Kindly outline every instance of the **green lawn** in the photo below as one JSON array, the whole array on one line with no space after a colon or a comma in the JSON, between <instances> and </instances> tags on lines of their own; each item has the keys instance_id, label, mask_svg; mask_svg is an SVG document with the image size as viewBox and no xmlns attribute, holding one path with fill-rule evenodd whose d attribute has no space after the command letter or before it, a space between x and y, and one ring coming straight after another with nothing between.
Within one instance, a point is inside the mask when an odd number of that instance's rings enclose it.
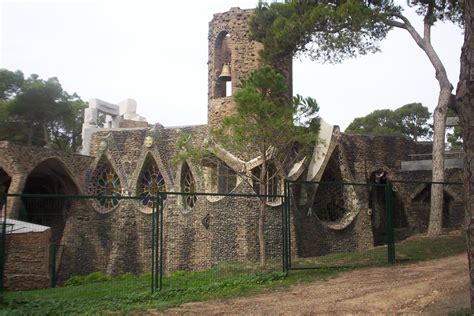
<instances>
[{"instance_id":1,"label":"green lawn","mask_svg":"<svg viewBox=\"0 0 474 316\"><path fill-rule=\"evenodd\" d=\"M310 266L319 265L320 269L290 271L288 276L274 270L259 271L236 263L225 263L203 272L176 272L163 279L163 291L150 294L150 274L137 277L128 275L112 279L102 280L96 276L76 283L85 283L77 285L51 289L5 293L5 303L0 306L0 314L17 315L97 314L116 311L123 313L155 308L163 309L187 302L247 295L281 288L299 283L331 277L342 271L367 267L386 265L386 247L380 247L369 250L342 254L334 254L316 258L294 259L293 266ZM434 239L425 238L407 241L397 244L397 256L401 264L408 264L424 260L429 260L454 255L466 251L465 235L461 236L445 236ZM350 267L331 268L331 266L345 265Z\"/></svg>"}]
</instances>

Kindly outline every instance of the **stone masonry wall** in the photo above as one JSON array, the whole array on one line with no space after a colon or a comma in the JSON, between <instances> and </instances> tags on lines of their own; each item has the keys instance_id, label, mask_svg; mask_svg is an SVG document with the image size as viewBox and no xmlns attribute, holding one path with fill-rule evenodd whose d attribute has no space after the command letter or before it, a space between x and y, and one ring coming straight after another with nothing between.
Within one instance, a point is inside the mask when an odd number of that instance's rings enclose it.
<instances>
[{"instance_id":1,"label":"stone masonry wall","mask_svg":"<svg viewBox=\"0 0 474 316\"><path fill-rule=\"evenodd\" d=\"M49 246L49 242L51 234L51 230L49 229L40 233L30 233L8 234L6 240L6 250L5 273L4 285L7 290L27 290L43 288L47 288L50 282L49 263L50 257Z\"/></svg>"}]
</instances>

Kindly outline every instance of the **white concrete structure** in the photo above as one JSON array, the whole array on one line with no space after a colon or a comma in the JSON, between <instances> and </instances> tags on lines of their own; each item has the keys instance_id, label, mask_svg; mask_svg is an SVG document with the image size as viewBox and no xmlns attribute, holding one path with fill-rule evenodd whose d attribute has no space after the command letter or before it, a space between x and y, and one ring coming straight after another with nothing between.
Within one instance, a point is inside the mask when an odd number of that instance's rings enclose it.
<instances>
[{"instance_id":1,"label":"white concrete structure","mask_svg":"<svg viewBox=\"0 0 474 316\"><path fill-rule=\"evenodd\" d=\"M89 107L84 110L84 119L82 131L82 149L81 153L84 155L90 155L90 142L93 134L98 131L101 130L115 129L120 128L120 122L126 120L146 122L146 119L136 113L137 105L136 101L132 99L125 99L117 104L113 104L97 99L91 99L89 102ZM104 127L98 127L98 119L99 113L103 113L106 117Z\"/></svg>"}]
</instances>

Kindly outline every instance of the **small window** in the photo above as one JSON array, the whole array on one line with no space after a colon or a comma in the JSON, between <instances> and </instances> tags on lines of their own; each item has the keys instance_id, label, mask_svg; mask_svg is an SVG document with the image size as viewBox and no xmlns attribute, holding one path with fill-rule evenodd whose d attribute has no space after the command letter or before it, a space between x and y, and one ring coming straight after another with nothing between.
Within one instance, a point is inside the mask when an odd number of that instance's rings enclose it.
<instances>
[{"instance_id":1,"label":"small window","mask_svg":"<svg viewBox=\"0 0 474 316\"><path fill-rule=\"evenodd\" d=\"M189 167L187 163L184 163L182 168L181 175L181 182L182 190L184 193L188 193L188 194L183 196L184 206L189 208L193 208L197 200L197 196L189 194L189 193L193 193L196 192L196 188L194 180L194 178Z\"/></svg>"}]
</instances>

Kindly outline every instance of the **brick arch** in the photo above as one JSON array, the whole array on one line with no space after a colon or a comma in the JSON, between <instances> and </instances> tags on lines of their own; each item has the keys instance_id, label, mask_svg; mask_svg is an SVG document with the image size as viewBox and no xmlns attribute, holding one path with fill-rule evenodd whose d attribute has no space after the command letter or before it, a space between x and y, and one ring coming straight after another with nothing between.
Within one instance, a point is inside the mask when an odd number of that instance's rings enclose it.
<instances>
[{"instance_id":1,"label":"brick arch","mask_svg":"<svg viewBox=\"0 0 474 316\"><path fill-rule=\"evenodd\" d=\"M29 170L26 177L24 186L22 191L25 193L31 193L64 194L73 195L80 194L79 187L76 182L73 175L63 161L57 157L46 157ZM31 187L31 181L37 181L35 180L50 181L47 183L39 184ZM57 182L54 187L48 187L48 185L53 185L54 180ZM48 192L32 192L38 189L39 191L43 190ZM44 188L40 190L40 185Z\"/></svg>"},{"instance_id":2,"label":"brick arch","mask_svg":"<svg viewBox=\"0 0 474 316\"><path fill-rule=\"evenodd\" d=\"M69 196L79 194L79 189L68 169L62 161L56 157L50 157L42 160L29 172L25 180L24 186L22 191L25 195L21 196L21 205L19 209L18 218L23 221L37 224L47 226L51 228L51 241L55 243L59 243L62 237L66 222L74 203L72 199L63 197L65 195ZM28 194L38 194L43 196L31 196Z\"/></svg>"}]
</instances>

